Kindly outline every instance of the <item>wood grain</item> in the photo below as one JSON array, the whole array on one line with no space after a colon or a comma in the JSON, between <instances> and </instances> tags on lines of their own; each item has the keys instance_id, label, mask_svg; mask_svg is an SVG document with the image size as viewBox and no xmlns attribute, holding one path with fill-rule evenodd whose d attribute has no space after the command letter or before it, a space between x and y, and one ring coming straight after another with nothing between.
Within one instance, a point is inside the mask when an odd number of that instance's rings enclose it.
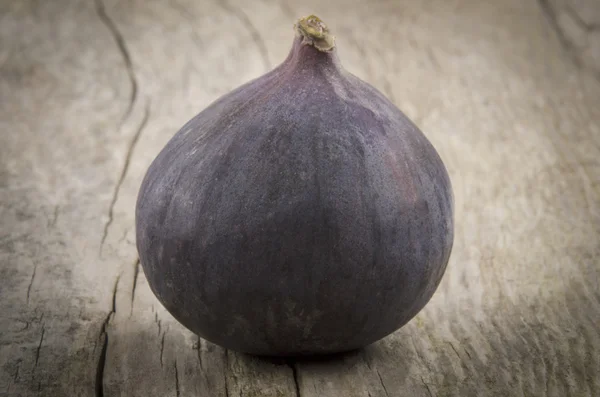
<instances>
[{"instance_id":1,"label":"wood grain","mask_svg":"<svg viewBox=\"0 0 600 397\"><path fill-rule=\"evenodd\" d=\"M598 23L596 9L576 15L587 24L585 46L564 45L571 38L557 18L564 2L447 0L407 1L255 1L129 0L57 1L11 0L0 5L0 396L315 396L382 397L405 396L600 396L600 81L592 63ZM443 282L429 305L403 329L361 351L320 360L266 360L230 352L200 339L179 325L152 296L139 265L134 244L133 209L141 178L152 159L180 126L214 99L280 63L290 49L294 19L313 12L322 17L336 34L340 56L347 69L379 88L422 128L442 156L450 172L456 196L456 242Z\"/></svg>"},{"instance_id":2,"label":"wood grain","mask_svg":"<svg viewBox=\"0 0 600 397\"><path fill-rule=\"evenodd\" d=\"M575 62L580 66L587 69L596 74L600 79L600 4L595 0L539 0L549 19L556 31L565 49L572 57Z\"/></svg>"}]
</instances>

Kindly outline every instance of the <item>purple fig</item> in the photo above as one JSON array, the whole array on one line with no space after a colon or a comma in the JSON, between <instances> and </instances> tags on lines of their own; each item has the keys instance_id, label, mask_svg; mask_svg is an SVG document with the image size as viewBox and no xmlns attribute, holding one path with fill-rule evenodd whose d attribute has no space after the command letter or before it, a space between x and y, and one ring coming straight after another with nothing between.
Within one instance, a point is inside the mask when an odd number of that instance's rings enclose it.
<instances>
[{"instance_id":1,"label":"purple fig","mask_svg":"<svg viewBox=\"0 0 600 397\"><path fill-rule=\"evenodd\" d=\"M453 243L453 195L448 173L436 150L417 127L379 91L342 68L333 37L320 19L312 15L296 22L294 43L288 57L275 69L219 98L180 129L153 161L141 185L136 208L137 246L145 275L155 296L180 323L206 340L236 351L261 355L283 356L321 354L346 351L366 346L394 332L416 315L429 302L446 269Z\"/></svg>"}]
</instances>

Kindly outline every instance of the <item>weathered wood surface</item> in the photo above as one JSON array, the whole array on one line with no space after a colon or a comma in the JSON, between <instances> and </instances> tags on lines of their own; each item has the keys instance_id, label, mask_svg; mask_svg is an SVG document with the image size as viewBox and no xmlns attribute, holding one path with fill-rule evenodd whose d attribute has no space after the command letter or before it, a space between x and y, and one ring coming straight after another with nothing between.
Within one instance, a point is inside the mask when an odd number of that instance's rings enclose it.
<instances>
[{"instance_id":1,"label":"weathered wood surface","mask_svg":"<svg viewBox=\"0 0 600 397\"><path fill-rule=\"evenodd\" d=\"M0 396L417 396L600 396L600 85L592 57L569 44L563 23L556 20L561 1L477 0L380 1L258 1L134 0L56 1L10 0L0 4ZM362 351L326 360L279 361L259 359L227 351L199 339L174 321L153 297L137 262L133 231L134 202L144 171L161 147L186 120L220 95L273 67L288 54L295 18L315 12L335 31L341 58L348 69L378 87L420 125L441 154L452 176L456 198L456 240L450 266L438 291L426 309L400 331ZM587 21L582 44L596 50L599 19Z\"/></svg>"},{"instance_id":2,"label":"weathered wood surface","mask_svg":"<svg viewBox=\"0 0 600 397\"><path fill-rule=\"evenodd\" d=\"M549 16L558 34L559 38L575 62L579 65L590 70L600 78L600 2L597 0L540 0L542 5Z\"/></svg>"}]
</instances>

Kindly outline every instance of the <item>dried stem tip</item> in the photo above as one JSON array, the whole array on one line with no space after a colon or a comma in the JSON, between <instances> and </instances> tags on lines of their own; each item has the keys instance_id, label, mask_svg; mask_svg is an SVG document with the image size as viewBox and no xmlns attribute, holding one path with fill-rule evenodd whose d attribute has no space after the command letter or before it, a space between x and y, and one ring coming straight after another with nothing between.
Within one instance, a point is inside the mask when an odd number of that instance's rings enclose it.
<instances>
[{"instance_id":1,"label":"dried stem tip","mask_svg":"<svg viewBox=\"0 0 600 397\"><path fill-rule=\"evenodd\" d=\"M298 35L304 39L301 43L314 46L318 50L325 52L331 51L335 46L335 36L331 35L328 28L321 19L314 15L311 15L300 19L294 26L295 29Z\"/></svg>"}]
</instances>

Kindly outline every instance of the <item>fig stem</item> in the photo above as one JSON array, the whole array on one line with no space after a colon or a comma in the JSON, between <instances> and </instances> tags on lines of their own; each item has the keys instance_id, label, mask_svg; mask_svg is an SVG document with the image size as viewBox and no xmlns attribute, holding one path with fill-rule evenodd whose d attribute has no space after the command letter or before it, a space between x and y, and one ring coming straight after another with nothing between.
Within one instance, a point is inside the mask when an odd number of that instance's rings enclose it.
<instances>
[{"instance_id":1,"label":"fig stem","mask_svg":"<svg viewBox=\"0 0 600 397\"><path fill-rule=\"evenodd\" d=\"M335 46L335 36L331 35L327 26L321 19L314 15L310 15L300 19L294 26L294 27L298 35L303 38L302 44L312 45L321 52L328 52L333 50Z\"/></svg>"}]
</instances>

